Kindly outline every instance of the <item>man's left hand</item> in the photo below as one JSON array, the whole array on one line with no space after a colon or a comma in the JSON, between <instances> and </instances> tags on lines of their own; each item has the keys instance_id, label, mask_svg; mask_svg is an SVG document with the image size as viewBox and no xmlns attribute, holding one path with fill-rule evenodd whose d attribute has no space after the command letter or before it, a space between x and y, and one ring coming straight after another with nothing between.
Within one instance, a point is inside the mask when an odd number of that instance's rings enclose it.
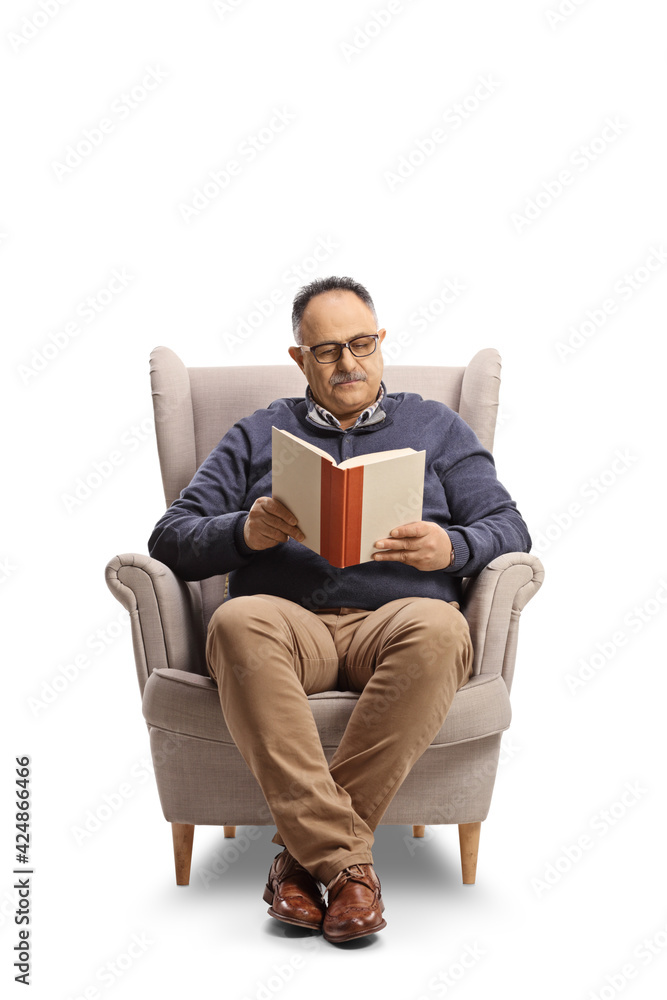
<instances>
[{"instance_id":1,"label":"man's left hand","mask_svg":"<svg viewBox=\"0 0 667 1000\"><path fill-rule=\"evenodd\" d=\"M433 521L418 521L401 526L392 530L389 537L376 542L375 547L386 551L372 554L374 561L399 561L423 571L444 569L450 565L452 547L450 539L446 531Z\"/></svg>"}]
</instances>

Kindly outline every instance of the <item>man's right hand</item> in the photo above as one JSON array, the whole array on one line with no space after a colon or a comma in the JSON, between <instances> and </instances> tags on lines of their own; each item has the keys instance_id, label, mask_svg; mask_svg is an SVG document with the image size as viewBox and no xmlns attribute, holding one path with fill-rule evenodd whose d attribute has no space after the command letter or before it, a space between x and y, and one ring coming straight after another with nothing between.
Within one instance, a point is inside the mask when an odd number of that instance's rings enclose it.
<instances>
[{"instance_id":1,"label":"man's right hand","mask_svg":"<svg viewBox=\"0 0 667 1000\"><path fill-rule=\"evenodd\" d=\"M300 542L306 537L297 526L297 520L294 516L282 503L270 497L260 497L254 503L245 522L243 531L244 539L249 548L256 550L267 549L287 540L289 536Z\"/></svg>"}]
</instances>

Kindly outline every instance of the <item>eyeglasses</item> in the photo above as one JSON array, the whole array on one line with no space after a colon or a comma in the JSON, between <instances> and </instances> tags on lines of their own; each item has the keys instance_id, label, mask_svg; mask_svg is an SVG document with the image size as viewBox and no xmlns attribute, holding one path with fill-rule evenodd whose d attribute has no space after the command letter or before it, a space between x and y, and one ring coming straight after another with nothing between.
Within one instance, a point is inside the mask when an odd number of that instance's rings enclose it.
<instances>
[{"instance_id":1,"label":"eyeglasses","mask_svg":"<svg viewBox=\"0 0 667 1000\"><path fill-rule=\"evenodd\" d=\"M300 345L300 351L310 352L318 363L323 364L335 363L340 359L343 349L347 347L352 355L356 357L363 357L368 356L375 352L379 339L378 333L371 335L365 335L354 338L349 342L344 343L330 342L320 344L312 347Z\"/></svg>"}]
</instances>

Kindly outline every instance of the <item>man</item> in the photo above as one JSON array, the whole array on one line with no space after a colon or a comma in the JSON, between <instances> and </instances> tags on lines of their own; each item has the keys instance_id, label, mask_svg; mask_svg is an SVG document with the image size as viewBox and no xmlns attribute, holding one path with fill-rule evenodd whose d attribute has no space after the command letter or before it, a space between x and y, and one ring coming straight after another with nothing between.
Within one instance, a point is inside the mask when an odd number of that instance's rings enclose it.
<instances>
[{"instance_id":1,"label":"man","mask_svg":"<svg viewBox=\"0 0 667 1000\"><path fill-rule=\"evenodd\" d=\"M149 552L187 581L230 572L230 598L214 612L208 628L207 661L230 733L262 789L277 828L273 841L284 848L272 864L264 894L271 916L291 924L322 929L326 940L341 943L385 928L380 883L372 864L373 832L398 788L442 725L456 692L472 675L472 650L467 623L459 608L462 577L474 575L501 553L530 550L530 536L513 500L497 479L493 460L464 421L445 405L408 393L387 393L382 378L381 330L369 292L353 279L333 277L314 281L296 294L292 316L295 344L288 351L307 377L306 397L279 399L233 426L157 524L149 542ZM271 425L317 444L338 462L351 456L404 447L426 450L423 520L394 529L388 538L377 540L373 560L339 571L302 544L296 517L271 495ZM326 760L306 695L338 688L361 692L332 761ZM329 892L326 905L319 884Z\"/></svg>"}]
</instances>

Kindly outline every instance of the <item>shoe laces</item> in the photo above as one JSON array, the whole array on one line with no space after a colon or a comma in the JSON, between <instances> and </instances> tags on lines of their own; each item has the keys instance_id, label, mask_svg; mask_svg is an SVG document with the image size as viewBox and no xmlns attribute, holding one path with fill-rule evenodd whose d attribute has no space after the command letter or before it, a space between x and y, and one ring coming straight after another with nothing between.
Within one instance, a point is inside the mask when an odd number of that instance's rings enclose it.
<instances>
[{"instance_id":1,"label":"shoe laces","mask_svg":"<svg viewBox=\"0 0 667 1000\"><path fill-rule=\"evenodd\" d=\"M326 889L329 890L335 885L342 885L344 882L355 881L369 888L369 881L375 888L374 880L370 874L367 874L359 864L354 864L340 871L329 884Z\"/></svg>"}]
</instances>

